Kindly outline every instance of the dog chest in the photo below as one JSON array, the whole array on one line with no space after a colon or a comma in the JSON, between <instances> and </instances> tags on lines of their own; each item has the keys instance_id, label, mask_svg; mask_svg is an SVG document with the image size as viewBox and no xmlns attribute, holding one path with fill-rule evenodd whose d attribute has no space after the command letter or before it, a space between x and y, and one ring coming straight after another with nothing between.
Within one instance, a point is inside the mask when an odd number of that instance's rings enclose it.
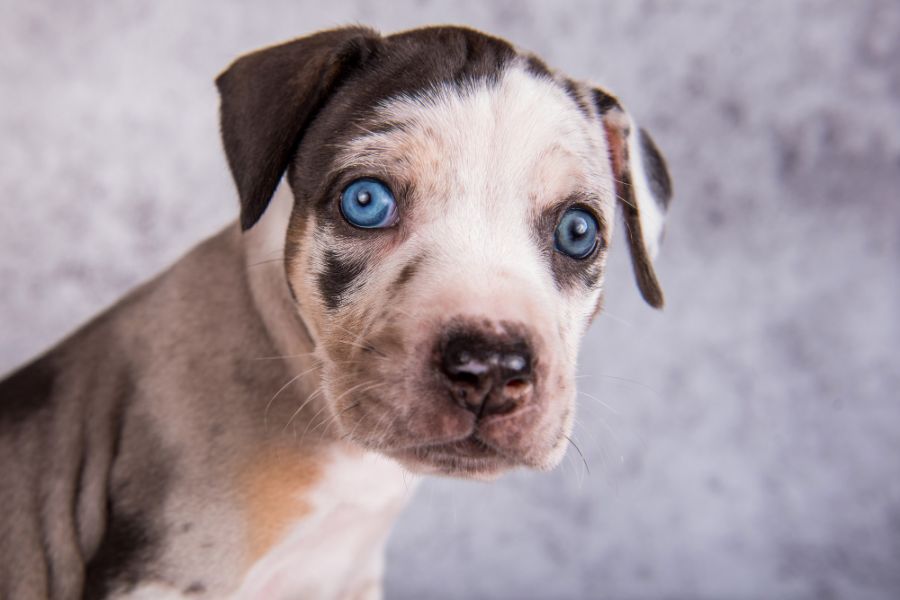
<instances>
[{"instance_id":1,"label":"dog chest","mask_svg":"<svg viewBox=\"0 0 900 600\"><path fill-rule=\"evenodd\" d=\"M382 572L382 550L394 518L409 498L418 480L391 460L368 452L334 448L311 465L289 467L281 458L270 461L246 481L260 486L247 498L247 538L253 562L235 599L264 597L273 599L295 597L338 598L378 581Z\"/></svg>"}]
</instances>

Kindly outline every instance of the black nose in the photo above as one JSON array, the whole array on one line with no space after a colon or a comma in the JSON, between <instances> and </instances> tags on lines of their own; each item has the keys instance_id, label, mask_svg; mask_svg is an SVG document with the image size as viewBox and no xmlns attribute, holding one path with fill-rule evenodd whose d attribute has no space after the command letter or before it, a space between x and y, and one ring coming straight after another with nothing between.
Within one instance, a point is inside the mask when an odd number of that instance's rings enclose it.
<instances>
[{"instance_id":1,"label":"black nose","mask_svg":"<svg viewBox=\"0 0 900 600\"><path fill-rule=\"evenodd\" d=\"M441 346L440 369L457 403L474 413L479 417L510 412L529 398L532 392L532 354L528 343L520 337L507 337L501 338L488 334L470 331L454 333L446 338Z\"/></svg>"}]
</instances>

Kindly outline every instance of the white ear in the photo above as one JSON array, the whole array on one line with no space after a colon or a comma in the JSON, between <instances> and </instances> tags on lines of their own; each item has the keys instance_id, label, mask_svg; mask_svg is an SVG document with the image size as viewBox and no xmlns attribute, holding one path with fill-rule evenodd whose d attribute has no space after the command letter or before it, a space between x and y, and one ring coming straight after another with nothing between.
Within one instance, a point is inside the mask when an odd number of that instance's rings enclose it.
<instances>
[{"instance_id":1,"label":"white ear","mask_svg":"<svg viewBox=\"0 0 900 600\"><path fill-rule=\"evenodd\" d=\"M665 164L652 139L644 130L632 125L629 137L629 154L631 161L633 195L637 207L643 235L642 240L651 259L656 259L663 236L666 213L671 196L671 183Z\"/></svg>"},{"instance_id":2,"label":"white ear","mask_svg":"<svg viewBox=\"0 0 900 600\"><path fill-rule=\"evenodd\" d=\"M619 202L621 207L635 274L638 286L645 300L654 308L661 308L664 303L663 293L654 270L652 261L657 256L664 229L664 222L672 192L670 178L664 160L647 132L639 128L614 97L595 89L594 97L600 111L607 138Z\"/></svg>"}]
</instances>

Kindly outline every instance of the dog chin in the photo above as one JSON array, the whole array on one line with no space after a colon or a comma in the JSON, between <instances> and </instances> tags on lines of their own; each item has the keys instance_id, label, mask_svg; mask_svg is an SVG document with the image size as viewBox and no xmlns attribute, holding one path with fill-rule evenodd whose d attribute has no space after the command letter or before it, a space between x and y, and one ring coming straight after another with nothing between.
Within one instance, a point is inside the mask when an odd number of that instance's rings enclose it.
<instances>
[{"instance_id":1,"label":"dog chin","mask_svg":"<svg viewBox=\"0 0 900 600\"><path fill-rule=\"evenodd\" d=\"M506 472L516 467L525 466L523 462L505 456L477 439L471 437L460 441L415 447L386 453L410 471L425 475L433 475L489 481L495 480Z\"/></svg>"}]
</instances>

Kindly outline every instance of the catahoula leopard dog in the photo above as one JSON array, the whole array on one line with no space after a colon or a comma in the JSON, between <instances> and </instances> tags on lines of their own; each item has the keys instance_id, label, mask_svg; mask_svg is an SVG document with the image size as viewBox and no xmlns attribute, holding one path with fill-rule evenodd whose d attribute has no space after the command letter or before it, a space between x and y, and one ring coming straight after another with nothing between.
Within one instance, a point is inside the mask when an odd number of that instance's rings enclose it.
<instances>
[{"instance_id":1,"label":"catahoula leopard dog","mask_svg":"<svg viewBox=\"0 0 900 600\"><path fill-rule=\"evenodd\" d=\"M573 419L576 357L581 337L601 306L604 269L618 205L640 292L654 308L664 303L653 265L670 196L669 175L656 146L612 94L569 78L503 40L464 28L435 27L384 36L364 27L329 30L242 56L218 77L223 145L240 200L240 219L0 384L0 596L5 599L148 598L378 598L384 546L391 525L419 474L490 478L516 466L549 470L562 460Z\"/></svg>"}]
</instances>

